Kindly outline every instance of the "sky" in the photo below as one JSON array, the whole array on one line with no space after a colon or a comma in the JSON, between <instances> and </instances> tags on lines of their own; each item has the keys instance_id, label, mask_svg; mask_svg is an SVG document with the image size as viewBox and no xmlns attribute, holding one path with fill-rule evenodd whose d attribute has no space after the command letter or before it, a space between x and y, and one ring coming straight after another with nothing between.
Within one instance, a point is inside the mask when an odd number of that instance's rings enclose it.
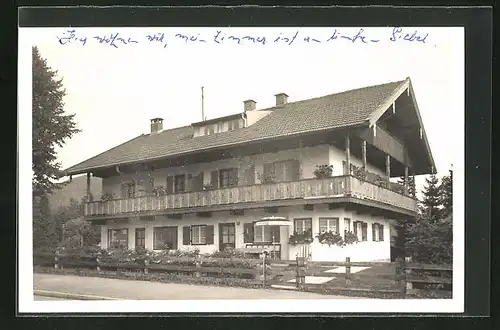
<instances>
[{"instance_id":1,"label":"sky","mask_svg":"<svg viewBox=\"0 0 500 330\"><path fill-rule=\"evenodd\" d=\"M395 34L393 28L364 28L361 35L367 38L354 41L340 38L327 41L337 29L336 35L355 36L361 28L195 28L113 28L80 28L71 33L62 28L36 29L31 34L33 44L39 47L41 54L63 79L67 94L64 100L66 112L76 114L75 120L82 132L67 140L63 148L58 149L58 158L63 168L67 168L142 134L149 132L150 118L163 117L165 129L186 125L201 120L201 86L204 86L204 101L205 117L212 118L242 112L244 100L254 99L259 109L274 105L274 94L282 92L289 94L289 102L330 94L356 88L411 78L425 128L439 175L446 174L452 163L456 164L457 130L463 130L464 102L464 85L463 28L407 28ZM117 48L93 38L117 34L124 41L114 41ZM266 37L266 44L229 38L237 36ZM424 42L406 40L398 37L415 31ZM150 41L147 35L160 37L163 32L163 39ZM195 41L187 41L177 33L189 37ZM423 178L418 178L417 185L421 186ZM68 42L70 34L75 37ZM381 40L374 43L366 40ZM389 40L395 35L396 41Z\"/></svg>"}]
</instances>

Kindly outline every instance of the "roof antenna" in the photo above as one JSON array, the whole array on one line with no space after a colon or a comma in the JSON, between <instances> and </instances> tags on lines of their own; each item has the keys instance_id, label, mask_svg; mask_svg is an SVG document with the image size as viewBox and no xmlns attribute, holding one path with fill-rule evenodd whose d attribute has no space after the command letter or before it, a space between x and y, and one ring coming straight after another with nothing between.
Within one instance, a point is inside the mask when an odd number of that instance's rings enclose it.
<instances>
[{"instance_id":1,"label":"roof antenna","mask_svg":"<svg viewBox=\"0 0 500 330\"><path fill-rule=\"evenodd\" d=\"M202 117L202 121L205 121L206 119L204 113L204 88L202 85L201 90L201 105Z\"/></svg>"}]
</instances>

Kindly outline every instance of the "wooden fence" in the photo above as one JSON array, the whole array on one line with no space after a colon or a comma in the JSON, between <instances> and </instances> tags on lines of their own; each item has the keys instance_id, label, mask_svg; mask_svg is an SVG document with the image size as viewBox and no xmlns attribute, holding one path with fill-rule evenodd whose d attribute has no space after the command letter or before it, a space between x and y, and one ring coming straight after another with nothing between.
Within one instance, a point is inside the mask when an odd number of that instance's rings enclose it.
<instances>
[{"instance_id":1,"label":"wooden fence","mask_svg":"<svg viewBox=\"0 0 500 330\"><path fill-rule=\"evenodd\" d=\"M106 270L117 271L136 271L143 272L147 274L151 272L176 273L195 276L196 277L206 276L221 277L230 277L234 278L253 279L258 278L262 271L260 263L256 268L219 267L213 265L207 266L198 260L191 265L150 263L148 260L143 260L124 262L109 260L100 255L74 255L52 254L48 253L42 254L38 253L34 255L34 265L46 266L50 266L56 269L73 268L84 269L93 269L99 272ZM185 261L188 259L180 257L177 261Z\"/></svg>"},{"instance_id":2,"label":"wooden fence","mask_svg":"<svg viewBox=\"0 0 500 330\"><path fill-rule=\"evenodd\" d=\"M138 271L147 274L153 272L186 274L196 277L206 276L211 277L225 277L245 279L253 279L261 282L264 287L274 284L278 284L275 279L281 276L279 266L268 264L266 253L254 268L241 268L217 266L210 264L204 264L198 260L193 265L167 264L150 263L147 259L137 262L121 262L105 260L101 255L79 256L52 254L44 254L36 253L34 257L34 264L62 269L66 267L94 269L99 272L107 270L124 271ZM367 263L351 262L348 256L345 262L330 263L334 266L345 266L344 281L341 288L335 287L347 291L363 291L372 292L383 291L403 299L408 297L425 296L431 293L437 296L447 297L451 295L452 287L452 267L448 265L429 265L413 263L410 258L396 262L395 274L381 274L371 275L372 278L386 278L393 282L392 289L384 290L379 290L374 287L369 289L362 289L353 284L353 278L358 277L351 272L352 267L373 265ZM285 265L288 269L292 269L295 273L295 288L301 290L310 288L315 285L308 285L305 280L308 273L308 265L305 257L297 257L295 261ZM179 263L188 259L181 257L176 257ZM336 276L343 276L336 272Z\"/></svg>"}]
</instances>

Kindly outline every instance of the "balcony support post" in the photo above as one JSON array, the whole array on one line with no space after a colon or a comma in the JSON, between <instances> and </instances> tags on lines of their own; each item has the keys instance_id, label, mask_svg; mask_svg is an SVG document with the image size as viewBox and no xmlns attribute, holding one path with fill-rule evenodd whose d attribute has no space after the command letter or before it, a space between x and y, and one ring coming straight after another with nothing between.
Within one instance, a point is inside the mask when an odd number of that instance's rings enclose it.
<instances>
[{"instance_id":1,"label":"balcony support post","mask_svg":"<svg viewBox=\"0 0 500 330\"><path fill-rule=\"evenodd\" d=\"M367 144L365 140L363 140L362 143L362 154L363 168L366 172L367 166L367 152L366 147L367 149Z\"/></svg>"},{"instance_id":2,"label":"balcony support post","mask_svg":"<svg viewBox=\"0 0 500 330\"><path fill-rule=\"evenodd\" d=\"M415 176L412 170L412 197L415 198L416 198L416 191Z\"/></svg>"},{"instance_id":3,"label":"balcony support post","mask_svg":"<svg viewBox=\"0 0 500 330\"><path fill-rule=\"evenodd\" d=\"M87 172L86 189L86 191L87 201L90 202L92 201L92 197L91 190L90 181L91 173L89 172Z\"/></svg>"},{"instance_id":4,"label":"balcony support post","mask_svg":"<svg viewBox=\"0 0 500 330\"><path fill-rule=\"evenodd\" d=\"M405 195L407 195L409 190L408 187L408 185L409 181L408 183L409 176L408 174L409 170L408 166L405 166L404 181L404 191Z\"/></svg>"},{"instance_id":5,"label":"balcony support post","mask_svg":"<svg viewBox=\"0 0 500 330\"><path fill-rule=\"evenodd\" d=\"M350 137L349 132L347 132L345 142L345 148L346 166L346 175L350 175L351 174L350 167Z\"/></svg>"},{"instance_id":6,"label":"balcony support post","mask_svg":"<svg viewBox=\"0 0 500 330\"><path fill-rule=\"evenodd\" d=\"M388 182L390 179L390 155L386 155L385 163L386 165L386 176Z\"/></svg>"}]
</instances>

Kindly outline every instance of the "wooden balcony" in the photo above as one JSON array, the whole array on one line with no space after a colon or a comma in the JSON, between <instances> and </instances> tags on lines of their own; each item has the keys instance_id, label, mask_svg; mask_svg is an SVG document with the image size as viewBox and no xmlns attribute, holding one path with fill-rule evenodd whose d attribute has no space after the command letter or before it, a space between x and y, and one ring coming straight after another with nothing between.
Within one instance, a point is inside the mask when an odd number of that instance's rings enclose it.
<instances>
[{"instance_id":1,"label":"wooden balcony","mask_svg":"<svg viewBox=\"0 0 500 330\"><path fill-rule=\"evenodd\" d=\"M137 197L133 198L90 202L85 204L84 215L90 218L94 217L113 216L136 214L158 213L177 210L181 213L186 210L195 211L202 208L222 206L229 206L237 204L250 204L298 200L327 199L334 203L335 199L348 198L353 198L375 202L404 210L411 213L417 211L416 201L410 197L352 176L339 176L322 179L309 179L293 182L287 182L234 187L205 191L181 193L170 195Z\"/></svg>"}]
</instances>

